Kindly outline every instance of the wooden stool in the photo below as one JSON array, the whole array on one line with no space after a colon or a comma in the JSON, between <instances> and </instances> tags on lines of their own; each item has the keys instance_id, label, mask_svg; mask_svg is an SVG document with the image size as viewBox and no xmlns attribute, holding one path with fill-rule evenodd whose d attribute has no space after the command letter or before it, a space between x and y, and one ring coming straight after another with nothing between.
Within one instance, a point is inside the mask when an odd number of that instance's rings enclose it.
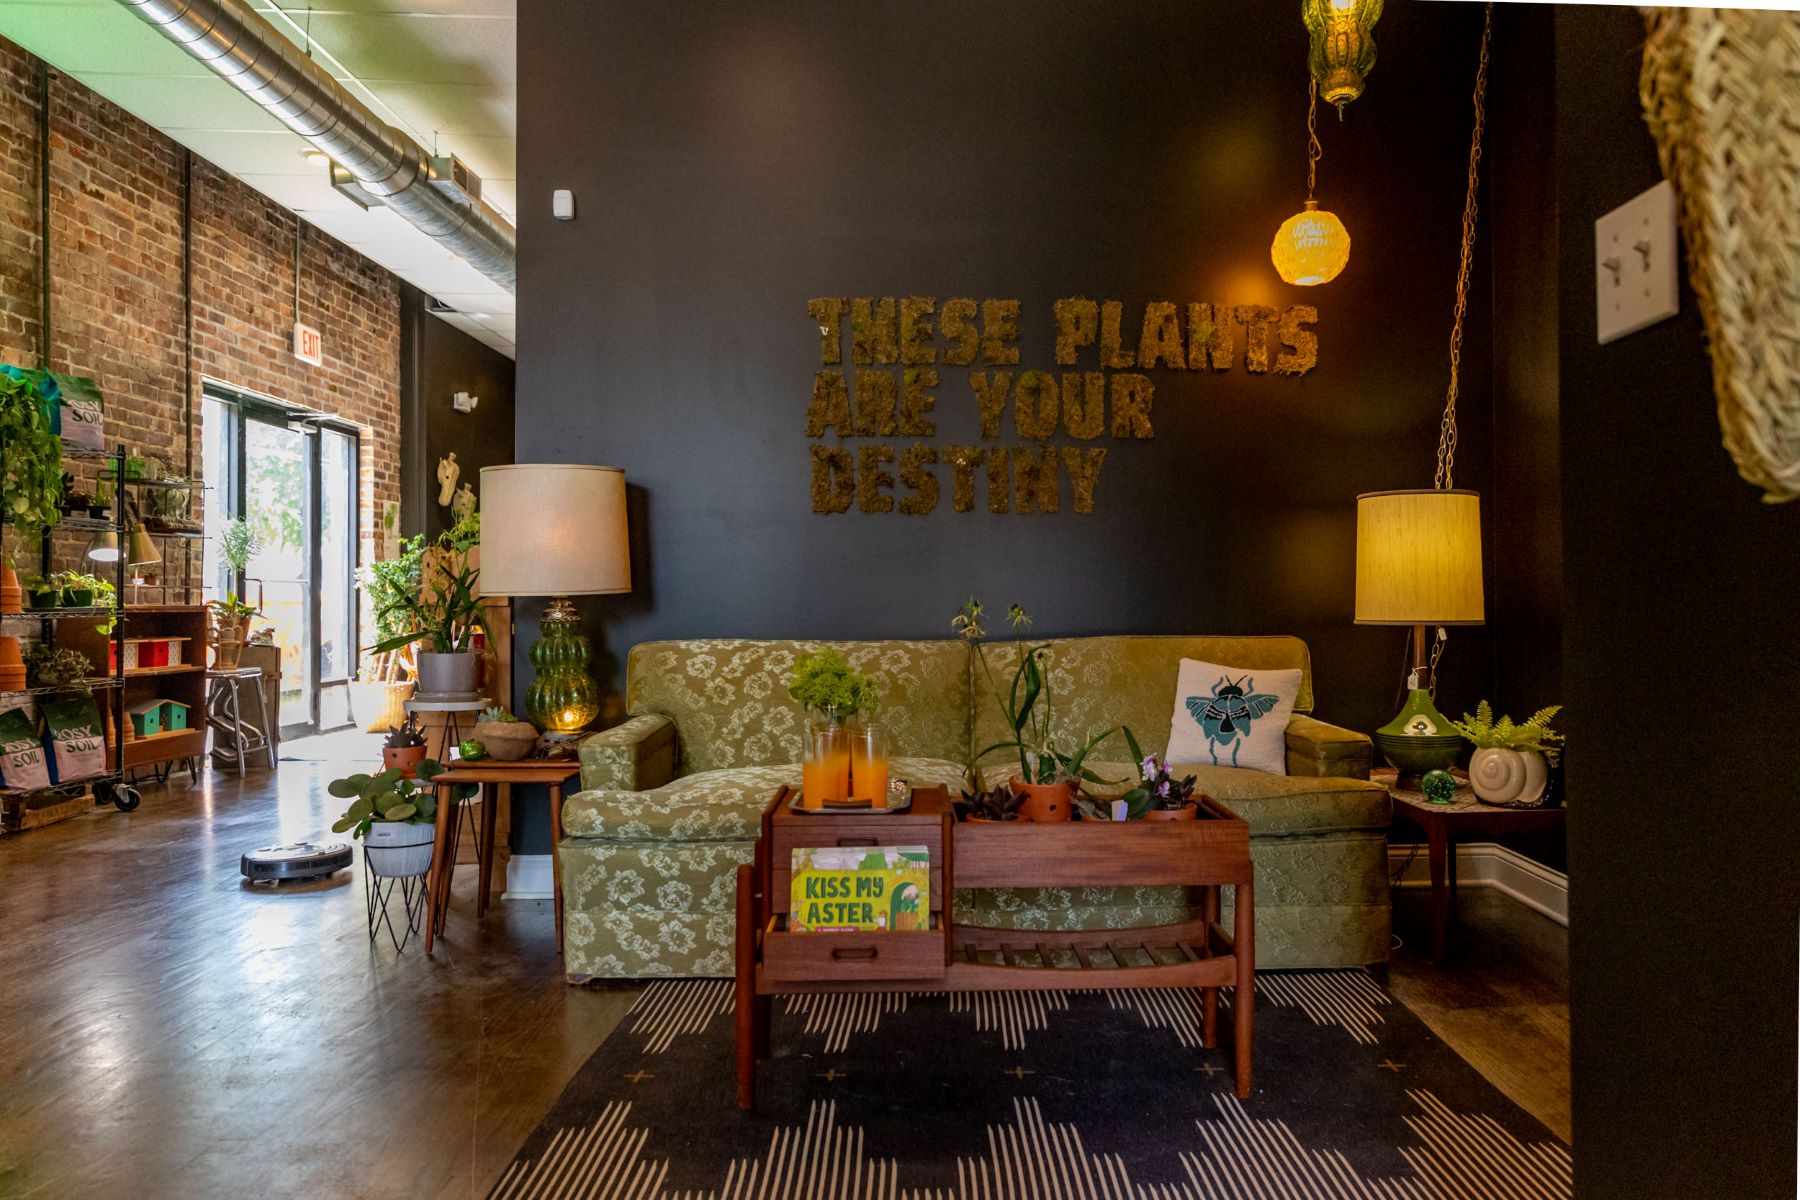
<instances>
[{"instance_id":1,"label":"wooden stool","mask_svg":"<svg viewBox=\"0 0 1800 1200\"><path fill-rule=\"evenodd\" d=\"M234 761L237 773L245 772L247 754L263 753L271 770L277 767L273 741L265 727L267 710L260 667L230 669L210 668L205 673L208 682L207 725L216 735L211 753L214 764L222 767ZM239 688L244 683L254 684L257 723L245 723L241 711L242 705Z\"/></svg>"}]
</instances>

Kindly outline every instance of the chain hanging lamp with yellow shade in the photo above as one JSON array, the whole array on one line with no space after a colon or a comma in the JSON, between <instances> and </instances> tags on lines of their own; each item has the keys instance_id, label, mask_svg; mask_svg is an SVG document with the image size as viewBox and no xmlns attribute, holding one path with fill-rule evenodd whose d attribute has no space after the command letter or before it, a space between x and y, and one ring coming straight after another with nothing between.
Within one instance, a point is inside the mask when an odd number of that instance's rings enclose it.
<instances>
[{"instance_id":1,"label":"chain hanging lamp with yellow shade","mask_svg":"<svg viewBox=\"0 0 1800 1200\"><path fill-rule=\"evenodd\" d=\"M1310 36L1309 66L1312 76L1327 102L1337 106L1341 120L1346 105L1363 93L1366 75L1375 67L1376 51L1372 31L1382 12L1384 0L1302 0L1302 18Z\"/></svg>"},{"instance_id":2,"label":"chain hanging lamp with yellow shade","mask_svg":"<svg viewBox=\"0 0 1800 1200\"><path fill-rule=\"evenodd\" d=\"M1378 748L1401 773L1401 786L1412 786L1421 773L1453 763L1462 744L1435 705L1436 669L1446 641L1445 625L1483 623L1484 614L1479 494L1454 487L1460 355L1475 237L1492 3L1487 5L1474 90L1474 111L1449 350L1449 380L1440 427L1432 488L1365 493L1357 498L1355 623L1410 626L1411 631L1407 695L1399 713L1373 736ZM1437 626L1435 637L1428 636L1428 626Z\"/></svg>"},{"instance_id":3,"label":"chain hanging lamp with yellow shade","mask_svg":"<svg viewBox=\"0 0 1800 1200\"><path fill-rule=\"evenodd\" d=\"M1320 209L1314 196L1317 163L1323 155L1316 131L1317 82L1309 82L1308 134L1308 196L1303 210L1284 221L1278 230L1271 247L1271 260L1285 283L1312 287L1333 280L1347 266L1350 250L1350 235L1340 219L1332 212Z\"/></svg>"}]
</instances>

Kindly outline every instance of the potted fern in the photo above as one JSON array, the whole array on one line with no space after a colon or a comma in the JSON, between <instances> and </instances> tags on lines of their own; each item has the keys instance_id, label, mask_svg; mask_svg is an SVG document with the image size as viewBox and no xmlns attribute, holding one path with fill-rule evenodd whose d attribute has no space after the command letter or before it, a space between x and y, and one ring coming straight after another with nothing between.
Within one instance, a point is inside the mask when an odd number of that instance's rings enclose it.
<instances>
[{"instance_id":1,"label":"potted fern","mask_svg":"<svg viewBox=\"0 0 1800 1200\"><path fill-rule=\"evenodd\" d=\"M1560 705L1542 709L1520 724L1508 716L1494 717L1490 703L1481 700L1474 715L1450 723L1454 730L1476 747L1468 769L1471 787L1482 802L1500 807L1527 808L1543 806L1548 795L1549 767L1545 756L1557 754L1563 737L1550 728L1550 722L1560 710Z\"/></svg>"}]
</instances>

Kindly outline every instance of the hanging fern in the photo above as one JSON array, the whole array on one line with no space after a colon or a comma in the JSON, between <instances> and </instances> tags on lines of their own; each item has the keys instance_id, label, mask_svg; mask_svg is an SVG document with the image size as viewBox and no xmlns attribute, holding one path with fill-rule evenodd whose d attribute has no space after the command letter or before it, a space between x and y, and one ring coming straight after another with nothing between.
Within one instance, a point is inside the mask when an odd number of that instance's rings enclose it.
<instances>
[{"instance_id":1,"label":"hanging fern","mask_svg":"<svg viewBox=\"0 0 1800 1200\"><path fill-rule=\"evenodd\" d=\"M1550 728L1550 723L1562 706L1551 706L1539 710L1523 723L1515 723L1509 715L1495 720L1490 703L1482 700L1473 716L1465 714L1462 721L1451 721L1451 726L1458 734L1478 748L1491 748L1543 752L1551 749L1563 742L1563 736Z\"/></svg>"}]
</instances>

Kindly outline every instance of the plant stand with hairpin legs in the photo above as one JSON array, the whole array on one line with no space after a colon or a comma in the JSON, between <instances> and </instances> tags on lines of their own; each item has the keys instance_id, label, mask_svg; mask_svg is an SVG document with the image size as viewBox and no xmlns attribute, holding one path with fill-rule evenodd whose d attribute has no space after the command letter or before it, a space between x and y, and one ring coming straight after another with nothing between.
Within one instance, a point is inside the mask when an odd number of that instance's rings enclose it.
<instances>
[{"instance_id":1,"label":"plant stand with hairpin legs","mask_svg":"<svg viewBox=\"0 0 1800 1200\"><path fill-rule=\"evenodd\" d=\"M369 938L374 944L381 929L385 928L397 952L404 950L411 937L420 931L422 921L427 915L429 873L405 877L382 876L369 869L365 858L364 878ZM401 894L404 922L404 932L397 930L392 919L391 900L396 890Z\"/></svg>"}]
</instances>

